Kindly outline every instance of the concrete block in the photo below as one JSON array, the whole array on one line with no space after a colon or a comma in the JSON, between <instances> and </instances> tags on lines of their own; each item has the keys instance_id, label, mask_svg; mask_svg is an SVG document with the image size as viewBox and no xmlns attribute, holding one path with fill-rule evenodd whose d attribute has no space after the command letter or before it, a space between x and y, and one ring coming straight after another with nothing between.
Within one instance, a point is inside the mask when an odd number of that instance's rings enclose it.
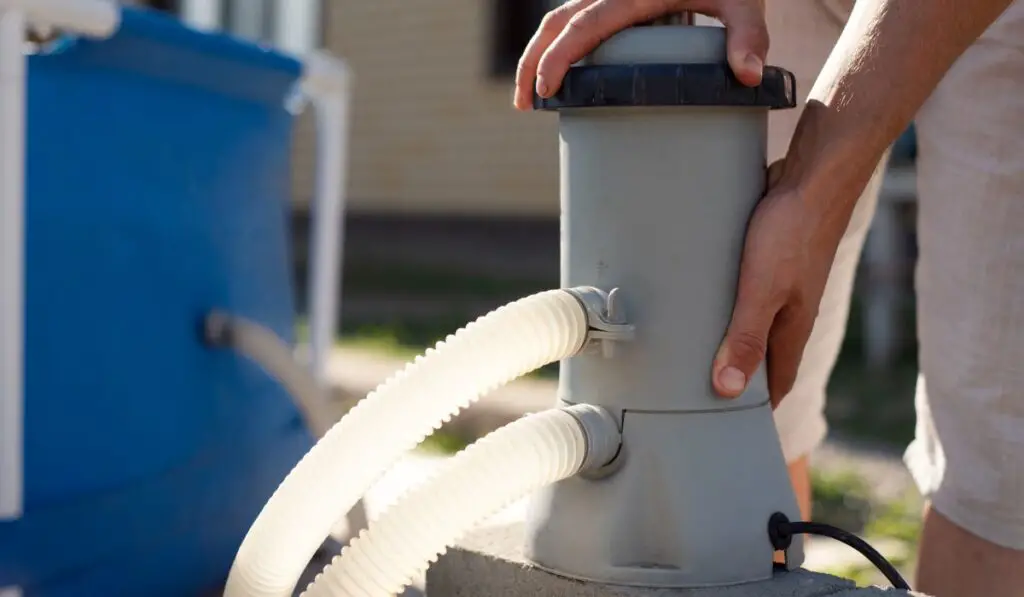
<instances>
[{"instance_id":1,"label":"concrete block","mask_svg":"<svg viewBox=\"0 0 1024 597\"><path fill-rule=\"evenodd\" d=\"M554 597L897 597L911 595L905 591L875 587L859 588L849 580L802 570L779 573L773 580L752 584L696 589L652 589L584 583L558 576L528 565L521 554L524 541L524 525L517 521L483 527L473 532L435 563L427 573L427 594L431 597L525 597L533 596Z\"/></svg>"}]
</instances>

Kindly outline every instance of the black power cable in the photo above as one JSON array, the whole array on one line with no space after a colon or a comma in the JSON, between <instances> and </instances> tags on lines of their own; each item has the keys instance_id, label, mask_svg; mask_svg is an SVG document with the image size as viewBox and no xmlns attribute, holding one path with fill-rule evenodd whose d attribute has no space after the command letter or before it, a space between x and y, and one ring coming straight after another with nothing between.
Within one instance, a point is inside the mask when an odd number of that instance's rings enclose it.
<instances>
[{"instance_id":1,"label":"black power cable","mask_svg":"<svg viewBox=\"0 0 1024 597\"><path fill-rule=\"evenodd\" d=\"M897 589L911 590L909 584L905 581L896 568L864 540L854 534L832 526L821 523L798 521L790 521L785 514L778 512L769 517L768 532L771 543L776 550L784 551L791 545L793 536L797 534L808 534L828 537L841 542L856 550L872 563L889 581Z\"/></svg>"}]
</instances>

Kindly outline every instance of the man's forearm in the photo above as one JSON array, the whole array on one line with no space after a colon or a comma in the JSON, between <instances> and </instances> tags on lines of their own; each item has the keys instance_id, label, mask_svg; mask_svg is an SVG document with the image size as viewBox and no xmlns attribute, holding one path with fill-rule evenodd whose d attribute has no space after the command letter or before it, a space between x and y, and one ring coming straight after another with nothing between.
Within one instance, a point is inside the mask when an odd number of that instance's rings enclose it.
<instances>
[{"instance_id":1,"label":"man's forearm","mask_svg":"<svg viewBox=\"0 0 1024 597\"><path fill-rule=\"evenodd\" d=\"M787 169L816 189L823 185L841 189L865 184L885 150L905 128L953 63L1013 1L1005 0L859 0L844 31L810 94L791 146ZM855 193L811 193L827 201L853 202L860 193L859 187Z\"/></svg>"}]
</instances>

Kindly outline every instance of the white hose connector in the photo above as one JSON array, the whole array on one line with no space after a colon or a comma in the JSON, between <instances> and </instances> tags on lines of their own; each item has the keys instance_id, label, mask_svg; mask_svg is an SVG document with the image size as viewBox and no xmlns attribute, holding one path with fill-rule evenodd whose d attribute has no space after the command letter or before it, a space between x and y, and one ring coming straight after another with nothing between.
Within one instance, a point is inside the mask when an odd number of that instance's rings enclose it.
<instances>
[{"instance_id":1,"label":"white hose connector","mask_svg":"<svg viewBox=\"0 0 1024 597\"><path fill-rule=\"evenodd\" d=\"M116 33L121 21L121 8L116 0L0 0L0 11L23 11L30 24L52 26L95 38L106 38Z\"/></svg>"},{"instance_id":2,"label":"white hose connector","mask_svg":"<svg viewBox=\"0 0 1024 597\"><path fill-rule=\"evenodd\" d=\"M328 410L328 392L318 384L316 379L294 358L293 349L270 329L245 318L220 311L211 311L204 320L204 338L211 345L232 348L264 369L284 387L295 403L306 425L316 437L321 437L328 429L329 421L333 422Z\"/></svg>"},{"instance_id":3,"label":"white hose connector","mask_svg":"<svg viewBox=\"0 0 1024 597\"><path fill-rule=\"evenodd\" d=\"M577 405L527 416L488 435L454 457L440 473L403 496L333 560L303 593L303 597L390 597L398 594L463 535L475 526L518 500L547 485L609 463L617 454L622 438L614 418L605 410L591 405Z\"/></svg>"},{"instance_id":4,"label":"white hose connector","mask_svg":"<svg viewBox=\"0 0 1024 597\"><path fill-rule=\"evenodd\" d=\"M588 332L587 314L579 300L566 291L552 290L526 297L495 310L453 334L377 388L328 431L290 473L264 507L240 547L227 582L225 597L290 597L302 572L333 526L392 464L451 418L486 393L533 370L576 354L584 345Z\"/></svg>"}]
</instances>

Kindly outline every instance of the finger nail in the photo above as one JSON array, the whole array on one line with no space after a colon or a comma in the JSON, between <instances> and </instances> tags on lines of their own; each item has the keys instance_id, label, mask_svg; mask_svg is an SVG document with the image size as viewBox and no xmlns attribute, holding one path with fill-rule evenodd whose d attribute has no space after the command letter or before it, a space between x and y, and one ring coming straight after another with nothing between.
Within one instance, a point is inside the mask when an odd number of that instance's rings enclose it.
<instances>
[{"instance_id":1,"label":"finger nail","mask_svg":"<svg viewBox=\"0 0 1024 597\"><path fill-rule=\"evenodd\" d=\"M719 373L718 380L723 389L730 393L738 394L744 390L746 385L746 376L739 369L730 366L725 368Z\"/></svg>"},{"instance_id":2,"label":"finger nail","mask_svg":"<svg viewBox=\"0 0 1024 597\"><path fill-rule=\"evenodd\" d=\"M543 77L537 77L536 89L539 96L547 98L549 91L548 86Z\"/></svg>"},{"instance_id":3,"label":"finger nail","mask_svg":"<svg viewBox=\"0 0 1024 597\"><path fill-rule=\"evenodd\" d=\"M749 69L759 75L763 74L764 63L756 54L750 53L744 59L744 65Z\"/></svg>"}]
</instances>

